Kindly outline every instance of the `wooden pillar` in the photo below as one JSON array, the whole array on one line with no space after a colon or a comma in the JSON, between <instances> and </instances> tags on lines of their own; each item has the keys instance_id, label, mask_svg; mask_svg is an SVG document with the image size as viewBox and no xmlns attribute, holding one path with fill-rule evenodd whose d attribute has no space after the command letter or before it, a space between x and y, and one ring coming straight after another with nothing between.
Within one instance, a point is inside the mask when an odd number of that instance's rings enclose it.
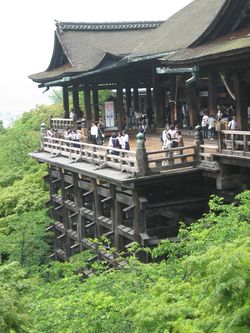
<instances>
[{"instance_id":1,"label":"wooden pillar","mask_svg":"<svg viewBox=\"0 0 250 333\"><path fill-rule=\"evenodd\" d=\"M92 121L91 108L91 101L90 90L89 86L85 85L84 88L84 98L85 116L87 128L90 128L91 126Z\"/></svg>"},{"instance_id":2,"label":"wooden pillar","mask_svg":"<svg viewBox=\"0 0 250 333\"><path fill-rule=\"evenodd\" d=\"M146 87L146 98L147 112L148 124L150 128L153 124L153 117L152 100L151 91L151 87L147 86L149 87Z\"/></svg>"},{"instance_id":3,"label":"wooden pillar","mask_svg":"<svg viewBox=\"0 0 250 333\"><path fill-rule=\"evenodd\" d=\"M218 79L216 73L212 72L209 74L208 93L208 113L211 115L216 115L217 111L217 91Z\"/></svg>"},{"instance_id":4,"label":"wooden pillar","mask_svg":"<svg viewBox=\"0 0 250 333\"><path fill-rule=\"evenodd\" d=\"M80 213L80 208L82 208L83 204L82 192L78 185L78 181L79 179L77 174L74 174L73 176L74 194L76 207L77 211L76 211L78 215L77 216L77 236L80 249L81 251L83 248L81 241L84 236L84 231L83 224L84 222Z\"/></svg>"},{"instance_id":5,"label":"wooden pillar","mask_svg":"<svg viewBox=\"0 0 250 333\"><path fill-rule=\"evenodd\" d=\"M74 86L73 86L72 90L73 96L73 104L74 112L76 116L77 119L81 118L80 117L80 111L79 100L79 96L78 87Z\"/></svg>"},{"instance_id":6,"label":"wooden pillar","mask_svg":"<svg viewBox=\"0 0 250 333\"><path fill-rule=\"evenodd\" d=\"M128 118L130 116L131 100L131 89L130 87L126 87L126 113Z\"/></svg>"},{"instance_id":7,"label":"wooden pillar","mask_svg":"<svg viewBox=\"0 0 250 333\"><path fill-rule=\"evenodd\" d=\"M64 114L64 118L69 118L69 100L68 87L63 87L63 100Z\"/></svg>"},{"instance_id":8,"label":"wooden pillar","mask_svg":"<svg viewBox=\"0 0 250 333\"><path fill-rule=\"evenodd\" d=\"M170 124L174 124L175 123L177 119L176 108L176 75L171 75L169 76L170 88L169 86L170 94L170 113L169 120Z\"/></svg>"},{"instance_id":9,"label":"wooden pillar","mask_svg":"<svg viewBox=\"0 0 250 333\"><path fill-rule=\"evenodd\" d=\"M138 112L139 110L139 100L138 91L138 87L133 87L133 102L134 110Z\"/></svg>"},{"instance_id":10,"label":"wooden pillar","mask_svg":"<svg viewBox=\"0 0 250 333\"><path fill-rule=\"evenodd\" d=\"M135 203L134 216L133 221L133 225L135 240L137 242L141 245L143 245L142 240L141 234L142 234L146 235L147 231L146 226L146 207L148 202L146 198L145 197L140 195L137 191L133 191L133 202ZM148 261L148 256L145 252L141 252L137 254L138 257L141 261L146 262Z\"/></svg>"},{"instance_id":11,"label":"wooden pillar","mask_svg":"<svg viewBox=\"0 0 250 333\"><path fill-rule=\"evenodd\" d=\"M116 107L117 123L118 130L123 130L124 128L124 114L123 97L123 90L121 85L119 84L117 84L116 94L117 98L116 101Z\"/></svg>"},{"instance_id":12,"label":"wooden pillar","mask_svg":"<svg viewBox=\"0 0 250 333\"><path fill-rule=\"evenodd\" d=\"M68 260L70 256L70 240L67 231L69 228L69 213L68 209L65 205L65 201L67 200L67 194L65 189L66 183L65 185L64 174L64 169L61 168L60 170L61 186L61 195L63 207L63 219L64 231L65 235L64 248L66 260Z\"/></svg>"},{"instance_id":13,"label":"wooden pillar","mask_svg":"<svg viewBox=\"0 0 250 333\"><path fill-rule=\"evenodd\" d=\"M94 88L92 91L92 100L94 112L94 118L96 122L99 121L99 109L98 96L98 92L97 88Z\"/></svg>"},{"instance_id":14,"label":"wooden pillar","mask_svg":"<svg viewBox=\"0 0 250 333\"><path fill-rule=\"evenodd\" d=\"M98 205L98 199L97 186L96 179L91 179L91 187L93 192L92 203L93 218L95 225L95 236L97 239L100 235L100 228L98 220L98 213L97 209Z\"/></svg>"},{"instance_id":15,"label":"wooden pillar","mask_svg":"<svg viewBox=\"0 0 250 333\"><path fill-rule=\"evenodd\" d=\"M194 128L199 122L198 113L199 115L198 104L196 88L196 86L193 82L193 84L190 84L187 88L187 97L188 107L189 113L190 127Z\"/></svg>"},{"instance_id":16,"label":"wooden pillar","mask_svg":"<svg viewBox=\"0 0 250 333\"><path fill-rule=\"evenodd\" d=\"M234 89L234 91L236 99L235 103L236 111L236 118L239 130L247 130L248 128L248 112L247 110L249 105L248 104L248 95L250 92L248 89L247 84L243 81L241 80L239 71L233 73Z\"/></svg>"},{"instance_id":17,"label":"wooden pillar","mask_svg":"<svg viewBox=\"0 0 250 333\"><path fill-rule=\"evenodd\" d=\"M152 68L152 72L153 92L153 108L155 116L156 126L157 127L164 127L165 123L164 125L165 120L164 119L163 100L163 90L160 86L159 77L160 76L156 74L156 72L154 65Z\"/></svg>"},{"instance_id":18,"label":"wooden pillar","mask_svg":"<svg viewBox=\"0 0 250 333\"><path fill-rule=\"evenodd\" d=\"M116 195L116 189L114 185L110 185L111 197L112 195L113 200L114 218L113 222L114 234L114 241L116 249L119 251L123 249L123 245L122 236L119 235L117 227L121 224L122 220L122 216L121 205L118 201Z\"/></svg>"}]
</instances>

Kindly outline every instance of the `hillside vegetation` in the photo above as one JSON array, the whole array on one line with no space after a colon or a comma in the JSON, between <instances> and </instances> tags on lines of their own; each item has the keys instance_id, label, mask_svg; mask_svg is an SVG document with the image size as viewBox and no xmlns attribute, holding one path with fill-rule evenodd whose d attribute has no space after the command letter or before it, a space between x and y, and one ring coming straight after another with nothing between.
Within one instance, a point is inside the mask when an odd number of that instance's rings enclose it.
<instances>
[{"instance_id":1,"label":"hillside vegetation","mask_svg":"<svg viewBox=\"0 0 250 333\"><path fill-rule=\"evenodd\" d=\"M89 265L87 260L91 255L88 251L75 255L67 264L48 260L51 249L50 235L45 229L51 222L44 205L50 196L42 178L46 173L46 166L38 163L27 155L39 147L39 129L41 122L48 122L48 115L60 116L62 110L55 105L48 107L40 106L24 115L12 128L0 131L0 252L1 256L0 273L0 332L7 333L15 332L26 333L210 333L249 333L250 327L250 190L239 194L232 205L224 204L223 198L212 197L209 204L210 211L189 228L182 226L179 236L181 241L177 243L164 242L152 250L147 249L153 261L145 266L136 259L137 246L133 248L128 258L128 265L122 270L109 269L104 263L94 263L96 273L86 280L76 272Z\"/></svg>"}]
</instances>

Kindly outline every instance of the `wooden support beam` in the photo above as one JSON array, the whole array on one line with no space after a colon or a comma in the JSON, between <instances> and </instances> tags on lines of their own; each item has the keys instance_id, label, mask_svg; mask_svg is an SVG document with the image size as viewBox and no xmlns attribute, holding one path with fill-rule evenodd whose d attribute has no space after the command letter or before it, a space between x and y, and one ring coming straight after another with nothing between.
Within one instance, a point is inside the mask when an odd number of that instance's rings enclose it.
<instances>
[{"instance_id":1,"label":"wooden support beam","mask_svg":"<svg viewBox=\"0 0 250 333\"><path fill-rule=\"evenodd\" d=\"M234 87L234 92L236 99L235 103L236 111L236 117L238 125L238 129L241 130L247 130L248 128L248 111L247 111L249 106L248 99L249 92L247 84L241 79L241 73L239 73L239 71L233 73Z\"/></svg>"},{"instance_id":2,"label":"wooden support beam","mask_svg":"<svg viewBox=\"0 0 250 333\"><path fill-rule=\"evenodd\" d=\"M79 95L78 88L77 86L73 86L72 90L73 98L73 104L74 112L76 116L77 119L81 118L80 117L80 112L79 99Z\"/></svg>"},{"instance_id":3,"label":"wooden support beam","mask_svg":"<svg viewBox=\"0 0 250 333\"><path fill-rule=\"evenodd\" d=\"M92 90L92 98L93 104L94 114L94 118L96 122L99 121L99 108L98 95L98 91L96 87Z\"/></svg>"},{"instance_id":4,"label":"wooden support beam","mask_svg":"<svg viewBox=\"0 0 250 333\"><path fill-rule=\"evenodd\" d=\"M84 98L85 116L87 128L90 128L91 126L92 119L91 106L91 100L90 89L88 85L85 85L84 88Z\"/></svg>"},{"instance_id":5,"label":"wooden support beam","mask_svg":"<svg viewBox=\"0 0 250 333\"><path fill-rule=\"evenodd\" d=\"M217 94L218 80L218 76L216 73L212 72L209 75L208 95L208 113L215 116L217 113Z\"/></svg>"},{"instance_id":6,"label":"wooden support beam","mask_svg":"<svg viewBox=\"0 0 250 333\"><path fill-rule=\"evenodd\" d=\"M123 102L123 92L122 85L118 84L117 86L116 93L116 98L117 96L115 107L116 105L116 110L115 110L117 115L117 119L118 125L117 123L118 128L120 131L124 129L125 119L125 112Z\"/></svg>"},{"instance_id":7,"label":"wooden support beam","mask_svg":"<svg viewBox=\"0 0 250 333\"><path fill-rule=\"evenodd\" d=\"M69 113L70 115L69 108L69 98L68 87L63 87L63 100L64 114L64 118L69 118Z\"/></svg>"}]
</instances>

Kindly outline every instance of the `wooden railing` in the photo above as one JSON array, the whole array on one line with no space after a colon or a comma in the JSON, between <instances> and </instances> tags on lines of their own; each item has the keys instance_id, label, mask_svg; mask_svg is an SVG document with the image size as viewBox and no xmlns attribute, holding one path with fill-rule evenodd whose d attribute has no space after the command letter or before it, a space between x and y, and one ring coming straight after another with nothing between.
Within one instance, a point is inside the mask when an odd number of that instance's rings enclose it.
<instances>
[{"instance_id":1,"label":"wooden railing","mask_svg":"<svg viewBox=\"0 0 250 333\"><path fill-rule=\"evenodd\" d=\"M168 149L164 150L151 151L147 152L147 156L149 165L149 169L152 171L159 171L173 169L189 167L194 167L197 163L196 145L191 145L189 146L181 147Z\"/></svg>"},{"instance_id":2,"label":"wooden railing","mask_svg":"<svg viewBox=\"0 0 250 333\"><path fill-rule=\"evenodd\" d=\"M138 174L138 169L136 151L118 149L107 146L94 145L92 144L50 137L42 137L42 150L49 153L55 157L62 156L68 158L74 162L84 161L99 166L99 168L109 168L132 174ZM148 164L148 169L153 172L163 171L165 170L197 166L197 160L196 147L193 145L189 146L170 149L146 152Z\"/></svg>"},{"instance_id":3,"label":"wooden railing","mask_svg":"<svg viewBox=\"0 0 250 333\"><path fill-rule=\"evenodd\" d=\"M107 167L118 170L123 172L124 171L130 173L137 173L136 158L136 152L113 148L106 146L95 145L81 142L67 140L55 138L48 137L44 137L42 147L43 151L49 152L55 156L63 156L68 158L74 161L83 161L94 164L102 168Z\"/></svg>"},{"instance_id":4,"label":"wooden railing","mask_svg":"<svg viewBox=\"0 0 250 333\"><path fill-rule=\"evenodd\" d=\"M59 118L50 118L50 128L54 130L59 130L72 129L76 129L77 125L76 126L76 121L72 120L73 119Z\"/></svg>"},{"instance_id":5,"label":"wooden railing","mask_svg":"<svg viewBox=\"0 0 250 333\"><path fill-rule=\"evenodd\" d=\"M250 131L240 131L234 130L236 131L228 130L224 130L220 132L219 131L218 151L219 153L226 154L243 156L250 157Z\"/></svg>"}]
</instances>

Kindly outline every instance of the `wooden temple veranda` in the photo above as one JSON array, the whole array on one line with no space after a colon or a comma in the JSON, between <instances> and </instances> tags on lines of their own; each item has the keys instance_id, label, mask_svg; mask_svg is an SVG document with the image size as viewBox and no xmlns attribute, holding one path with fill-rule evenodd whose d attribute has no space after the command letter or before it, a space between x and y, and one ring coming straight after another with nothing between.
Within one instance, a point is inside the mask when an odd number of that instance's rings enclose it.
<instances>
[{"instance_id":1,"label":"wooden temple veranda","mask_svg":"<svg viewBox=\"0 0 250 333\"><path fill-rule=\"evenodd\" d=\"M250 150L249 112L250 98L250 0L195 0L190 4L164 22L73 23L69 22L57 22L53 55L48 70L29 76L33 81L39 83L40 88L63 87L64 119L52 119L52 127L62 130L67 126L77 126L69 119L71 95L76 119L81 117L83 112L87 129L93 120L98 121L100 116L98 92L102 90L115 90L115 126L119 131L126 127L132 110L141 110L147 116L152 135L162 130L166 123L182 126L183 122L181 108L182 103L188 104L189 130L194 129L199 124L201 108L205 108L209 115L216 115L218 105L234 105L238 127L235 131L219 128L216 143L201 142L197 132L192 138L187 139L184 147L165 151L151 149L148 142L146 150L143 137L139 135L135 149L129 151L117 150L117 155L111 154L110 147L94 145L85 142L73 143L64 139L47 137L42 133L41 149L29 155L48 165L48 174L45 178L50 188L50 200L48 204L52 209L54 237L54 257L66 260L73 254L87 248L97 251L96 246L90 238L106 236L118 251L125 250L134 240L143 246L153 246L166 238L176 240L180 220L188 225L204 213L210 193L235 192L249 186ZM99 251L99 256L114 265L115 255ZM145 94L142 105L139 92L143 88ZM84 106L79 103L80 93L84 95Z\"/></svg>"}]
</instances>

